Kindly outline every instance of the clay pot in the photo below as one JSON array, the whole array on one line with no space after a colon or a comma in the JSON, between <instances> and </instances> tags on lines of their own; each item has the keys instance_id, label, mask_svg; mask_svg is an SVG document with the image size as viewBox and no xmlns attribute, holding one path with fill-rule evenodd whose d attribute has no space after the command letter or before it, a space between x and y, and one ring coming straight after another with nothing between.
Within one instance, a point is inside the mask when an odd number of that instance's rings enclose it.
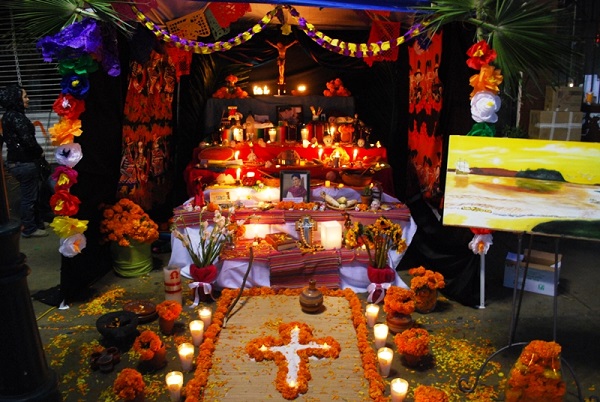
<instances>
[{"instance_id":1,"label":"clay pot","mask_svg":"<svg viewBox=\"0 0 600 402\"><path fill-rule=\"evenodd\" d=\"M316 282L314 279L310 279L308 288L304 289L299 298L300 303L301 307L304 312L313 314L319 312L323 305L323 295L321 291L316 288Z\"/></svg>"},{"instance_id":2,"label":"clay pot","mask_svg":"<svg viewBox=\"0 0 600 402\"><path fill-rule=\"evenodd\" d=\"M437 304L437 289L429 289L428 287L416 290L415 295L415 311L422 314L426 314L432 312L435 308Z\"/></svg>"},{"instance_id":3,"label":"clay pot","mask_svg":"<svg viewBox=\"0 0 600 402\"><path fill-rule=\"evenodd\" d=\"M175 321L176 320L168 320L161 317L159 317L159 327L162 334L167 335L172 335L174 329Z\"/></svg>"},{"instance_id":4,"label":"clay pot","mask_svg":"<svg viewBox=\"0 0 600 402\"><path fill-rule=\"evenodd\" d=\"M407 329L411 328L413 325L413 321L411 315L401 314L397 313L393 313L386 316L386 324L388 325L389 331L395 334L400 333Z\"/></svg>"},{"instance_id":5,"label":"clay pot","mask_svg":"<svg viewBox=\"0 0 600 402\"><path fill-rule=\"evenodd\" d=\"M402 354L402 359L406 366L413 368L418 367L421 363L423 359L423 356L419 356L410 354L403 353L405 354Z\"/></svg>"},{"instance_id":6,"label":"clay pot","mask_svg":"<svg viewBox=\"0 0 600 402\"><path fill-rule=\"evenodd\" d=\"M153 358L149 361L149 365L155 370L164 368L167 364L166 353L166 348L164 344L163 344L161 348L157 351L155 351Z\"/></svg>"}]
</instances>

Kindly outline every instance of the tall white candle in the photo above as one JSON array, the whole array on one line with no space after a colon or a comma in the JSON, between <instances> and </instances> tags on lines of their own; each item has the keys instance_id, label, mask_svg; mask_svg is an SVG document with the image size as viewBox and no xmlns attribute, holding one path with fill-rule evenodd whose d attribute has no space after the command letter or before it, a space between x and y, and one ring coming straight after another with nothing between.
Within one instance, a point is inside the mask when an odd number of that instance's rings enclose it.
<instances>
[{"instance_id":1,"label":"tall white candle","mask_svg":"<svg viewBox=\"0 0 600 402\"><path fill-rule=\"evenodd\" d=\"M236 171L236 180L239 181L240 181L241 177L241 168L237 168Z\"/></svg>"},{"instance_id":2,"label":"tall white candle","mask_svg":"<svg viewBox=\"0 0 600 402\"><path fill-rule=\"evenodd\" d=\"M392 349L386 347L378 348L377 356L378 356L379 367L382 377L388 377L391 369L391 367L394 353Z\"/></svg>"},{"instance_id":3,"label":"tall white candle","mask_svg":"<svg viewBox=\"0 0 600 402\"><path fill-rule=\"evenodd\" d=\"M204 323L204 327L206 330L210 326L212 318L212 312L208 307L204 307L199 310L199 317Z\"/></svg>"},{"instance_id":4,"label":"tall white candle","mask_svg":"<svg viewBox=\"0 0 600 402\"><path fill-rule=\"evenodd\" d=\"M366 307L366 313L367 323L369 327L373 327L375 324L377 320L378 314L380 309L379 305L375 304L368 304Z\"/></svg>"},{"instance_id":5,"label":"tall white candle","mask_svg":"<svg viewBox=\"0 0 600 402\"><path fill-rule=\"evenodd\" d=\"M179 402L181 398L181 389L183 385L183 376L182 372L178 371L172 371L167 373L165 378L166 384L170 394L170 398L172 402Z\"/></svg>"},{"instance_id":6,"label":"tall white candle","mask_svg":"<svg viewBox=\"0 0 600 402\"><path fill-rule=\"evenodd\" d=\"M269 138L270 142L273 143L276 141L276 137L277 133L275 128L271 128L268 130Z\"/></svg>"},{"instance_id":7,"label":"tall white candle","mask_svg":"<svg viewBox=\"0 0 600 402\"><path fill-rule=\"evenodd\" d=\"M172 265L163 268L164 281L165 295L165 300L173 300L183 305L182 296L182 287L180 271L182 268Z\"/></svg>"},{"instance_id":8,"label":"tall white candle","mask_svg":"<svg viewBox=\"0 0 600 402\"><path fill-rule=\"evenodd\" d=\"M373 328L374 328L374 340L375 346L377 349L381 348L385 346L388 334L389 329L387 325L382 323L378 324L375 324Z\"/></svg>"},{"instance_id":9,"label":"tall white candle","mask_svg":"<svg viewBox=\"0 0 600 402\"><path fill-rule=\"evenodd\" d=\"M203 341L204 323L203 321L199 320L194 320L189 323L189 326L192 337L194 346L198 347L202 342Z\"/></svg>"},{"instance_id":10,"label":"tall white candle","mask_svg":"<svg viewBox=\"0 0 600 402\"><path fill-rule=\"evenodd\" d=\"M190 371L193 369L194 349L194 345L190 343L183 343L178 346L178 352L182 367L182 371Z\"/></svg>"},{"instance_id":11,"label":"tall white candle","mask_svg":"<svg viewBox=\"0 0 600 402\"><path fill-rule=\"evenodd\" d=\"M406 397L409 385L407 381L401 378L396 378L391 381L390 387L391 391L391 402L403 402Z\"/></svg>"}]
</instances>

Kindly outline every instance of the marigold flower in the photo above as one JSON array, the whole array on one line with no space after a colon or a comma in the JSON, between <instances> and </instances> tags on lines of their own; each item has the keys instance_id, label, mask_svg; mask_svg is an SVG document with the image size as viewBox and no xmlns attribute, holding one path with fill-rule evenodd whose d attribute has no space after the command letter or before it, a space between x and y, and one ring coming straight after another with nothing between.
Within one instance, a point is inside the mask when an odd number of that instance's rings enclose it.
<instances>
[{"instance_id":1,"label":"marigold flower","mask_svg":"<svg viewBox=\"0 0 600 402\"><path fill-rule=\"evenodd\" d=\"M449 398L445 391L436 388L431 386L419 385L414 391L414 398L415 402L448 402Z\"/></svg>"},{"instance_id":2,"label":"marigold flower","mask_svg":"<svg viewBox=\"0 0 600 402\"><path fill-rule=\"evenodd\" d=\"M113 241L124 247L130 246L132 240L142 243L151 243L157 240L159 235L158 230L158 226L141 207L129 199L123 198L118 201L115 205L108 207L103 211L103 219L100 225L100 232L105 235L104 241Z\"/></svg>"},{"instance_id":3,"label":"marigold flower","mask_svg":"<svg viewBox=\"0 0 600 402\"><path fill-rule=\"evenodd\" d=\"M125 400L133 400L137 395L145 390L145 385L142 374L135 369L125 368L118 375L113 384L113 391L115 392L116 396Z\"/></svg>"},{"instance_id":4,"label":"marigold flower","mask_svg":"<svg viewBox=\"0 0 600 402\"><path fill-rule=\"evenodd\" d=\"M411 328L395 335L394 341L398 349L398 352L402 354L408 354L416 356L426 356L429 352L429 347L430 337L428 331L422 328Z\"/></svg>"},{"instance_id":5,"label":"marigold flower","mask_svg":"<svg viewBox=\"0 0 600 402\"><path fill-rule=\"evenodd\" d=\"M133 347L136 353L140 354L140 360L150 360L154 357L155 353L160 350L164 346L163 342L158 335L154 332L150 330L145 330L137 337L134 342Z\"/></svg>"},{"instance_id":6,"label":"marigold flower","mask_svg":"<svg viewBox=\"0 0 600 402\"><path fill-rule=\"evenodd\" d=\"M182 311L182 306L179 302L171 300L166 300L156 305L156 310L159 316L160 317L166 320L174 320L178 318Z\"/></svg>"},{"instance_id":7,"label":"marigold flower","mask_svg":"<svg viewBox=\"0 0 600 402\"><path fill-rule=\"evenodd\" d=\"M400 314L409 315L415 311L415 303L413 299L414 293L412 290L403 288L396 286L390 286L384 297L384 311L388 314L396 313Z\"/></svg>"}]
</instances>

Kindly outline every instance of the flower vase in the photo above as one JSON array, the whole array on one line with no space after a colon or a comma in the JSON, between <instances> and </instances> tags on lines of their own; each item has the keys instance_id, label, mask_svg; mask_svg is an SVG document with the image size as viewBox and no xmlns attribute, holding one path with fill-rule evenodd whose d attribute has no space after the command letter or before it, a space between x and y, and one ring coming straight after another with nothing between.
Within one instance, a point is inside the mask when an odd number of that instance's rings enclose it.
<instances>
[{"instance_id":1,"label":"flower vase","mask_svg":"<svg viewBox=\"0 0 600 402\"><path fill-rule=\"evenodd\" d=\"M195 304L197 302L210 302L214 301L212 293L212 286L209 293L206 293L204 286L200 286L200 284L208 284L212 285L216 280L218 275L218 268L213 264L199 268L196 264L190 264L190 275L195 282L199 285L192 290L192 298Z\"/></svg>"},{"instance_id":2,"label":"flower vase","mask_svg":"<svg viewBox=\"0 0 600 402\"><path fill-rule=\"evenodd\" d=\"M422 314L426 314L432 312L435 308L437 304L437 289L432 289L425 287L426 288L417 289L415 292L415 311Z\"/></svg>"},{"instance_id":3,"label":"flower vase","mask_svg":"<svg viewBox=\"0 0 600 402\"><path fill-rule=\"evenodd\" d=\"M159 317L159 327L162 334L167 335L172 335L174 328L175 320L168 320L161 317Z\"/></svg>"},{"instance_id":4,"label":"flower vase","mask_svg":"<svg viewBox=\"0 0 600 402\"><path fill-rule=\"evenodd\" d=\"M361 203L366 205L370 206L372 201L372 196L368 195L361 195Z\"/></svg>"},{"instance_id":5,"label":"flower vase","mask_svg":"<svg viewBox=\"0 0 600 402\"><path fill-rule=\"evenodd\" d=\"M394 312L386 316L386 324L388 325L389 331L395 334L400 333L407 329L412 328L413 324L412 316L408 314L402 314Z\"/></svg>"},{"instance_id":6,"label":"flower vase","mask_svg":"<svg viewBox=\"0 0 600 402\"><path fill-rule=\"evenodd\" d=\"M151 248L151 244L131 241L129 246L121 246L115 242L110 242L110 250L113 268L118 275L124 277L136 277L147 274L153 269L153 265Z\"/></svg>"},{"instance_id":7,"label":"flower vase","mask_svg":"<svg viewBox=\"0 0 600 402\"><path fill-rule=\"evenodd\" d=\"M367 267L367 275L370 282L378 285L386 283L394 283L395 279L396 272L391 267L387 266L379 268L369 265ZM373 292L370 298L372 300L382 300L386 290L378 286Z\"/></svg>"}]
</instances>

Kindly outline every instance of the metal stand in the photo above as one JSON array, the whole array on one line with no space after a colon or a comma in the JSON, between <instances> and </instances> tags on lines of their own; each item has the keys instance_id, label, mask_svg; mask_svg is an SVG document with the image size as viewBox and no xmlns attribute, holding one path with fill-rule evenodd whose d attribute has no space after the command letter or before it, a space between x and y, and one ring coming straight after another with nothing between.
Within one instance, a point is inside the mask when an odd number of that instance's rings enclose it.
<instances>
[{"instance_id":1,"label":"metal stand","mask_svg":"<svg viewBox=\"0 0 600 402\"><path fill-rule=\"evenodd\" d=\"M518 280L522 258L522 242L523 234L519 232L518 238L516 270L513 287L513 297L511 313L511 321L509 330L508 345L501 348L488 357L477 372L475 378L473 385L469 386L469 377L461 377L458 381L458 387L462 392L471 393L475 390L487 364L497 355L513 347L524 346L530 342L525 342L515 343L514 339L522 303L523 295L529 264L533 240L533 235L530 235L530 241L528 250L528 254L523 271L523 276L520 287L518 289ZM554 281L553 310L553 341L556 341L558 313L559 254L558 252L559 238L555 238L555 258ZM569 370L577 388L577 394L579 401L584 402L579 382L573 370L566 360L561 357L561 363ZM595 395L589 398L594 401L599 401ZM517 299L517 292L519 294Z\"/></svg>"}]
</instances>

